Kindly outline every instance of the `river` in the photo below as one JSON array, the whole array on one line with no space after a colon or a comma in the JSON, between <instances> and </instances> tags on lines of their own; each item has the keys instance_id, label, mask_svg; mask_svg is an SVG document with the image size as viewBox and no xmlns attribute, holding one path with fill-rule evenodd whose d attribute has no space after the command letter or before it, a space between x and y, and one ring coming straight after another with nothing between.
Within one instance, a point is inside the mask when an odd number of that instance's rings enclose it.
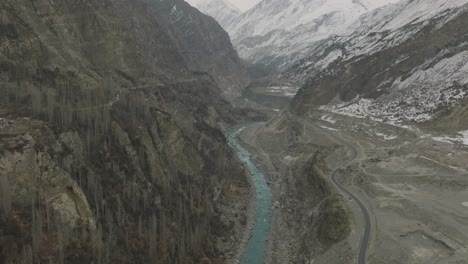
<instances>
[{"instance_id":1,"label":"river","mask_svg":"<svg viewBox=\"0 0 468 264\"><path fill-rule=\"evenodd\" d=\"M256 207L255 212L255 216L253 228L242 257L242 264L263 264L265 259L265 251L268 233L270 228L270 219L272 194L264 175L250 159L251 155L250 152L241 145L238 140L238 135L246 128L253 125L247 125L237 130L230 135L228 139L229 144L234 147L240 160L245 164L251 175L252 181L256 194L255 203Z\"/></svg>"}]
</instances>

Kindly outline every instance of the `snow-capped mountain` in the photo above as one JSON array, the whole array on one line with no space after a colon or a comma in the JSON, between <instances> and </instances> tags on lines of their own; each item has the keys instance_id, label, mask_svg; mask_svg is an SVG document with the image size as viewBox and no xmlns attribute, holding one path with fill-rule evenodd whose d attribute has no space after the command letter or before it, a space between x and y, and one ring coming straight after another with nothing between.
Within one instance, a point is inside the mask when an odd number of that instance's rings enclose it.
<instances>
[{"instance_id":1,"label":"snow-capped mountain","mask_svg":"<svg viewBox=\"0 0 468 264\"><path fill-rule=\"evenodd\" d=\"M298 81L303 81L312 75L326 68L333 62L338 60L342 61L349 60L355 57L371 55L376 52L396 46L412 38L419 33L429 24L433 22L441 26L461 13L466 11L464 6L468 1L464 0L404 0L395 4L389 5L365 14L361 16L343 31L351 32L346 36L333 36L316 43L309 51L308 55L302 58L284 72L287 75Z\"/></svg>"},{"instance_id":2,"label":"snow-capped mountain","mask_svg":"<svg viewBox=\"0 0 468 264\"><path fill-rule=\"evenodd\" d=\"M263 0L254 7L231 22L226 28L241 57L253 62L258 62L281 69L285 68L295 61L305 56L310 48L316 42L327 38L333 35L344 35L348 33L347 29L359 16L384 5L398 1L397 0L272 0Z\"/></svg>"},{"instance_id":3,"label":"snow-capped mountain","mask_svg":"<svg viewBox=\"0 0 468 264\"><path fill-rule=\"evenodd\" d=\"M236 18L243 12L229 2L225 0L187 0L187 2L198 9L202 12L212 17L224 28L226 28Z\"/></svg>"},{"instance_id":4,"label":"snow-capped mountain","mask_svg":"<svg viewBox=\"0 0 468 264\"><path fill-rule=\"evenodd\" d=\"M327 105L322 108L336 112L369 117L395 122L405 121L422 122L433 120L443 114L448 114L459 106L461 101L468 97L468 26L468 0L404 0L395 4L378 9L361 16L359 20L348 27L352 32L349 36L331 37L317 43L308 56L299 61L283 75L298 81L307 80L294 102L296 112L306 111L306 106Z\"/></svg>"}]
</instances>

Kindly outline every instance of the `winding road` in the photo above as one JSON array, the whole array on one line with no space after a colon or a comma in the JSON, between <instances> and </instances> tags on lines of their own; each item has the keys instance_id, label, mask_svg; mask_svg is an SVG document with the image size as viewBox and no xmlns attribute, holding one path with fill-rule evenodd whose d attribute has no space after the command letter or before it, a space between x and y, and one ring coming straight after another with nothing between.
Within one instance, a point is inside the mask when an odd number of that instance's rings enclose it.
<instances>
[{"instance_id":1,"label":"winding road","mask_svg":"<svg viewBox=\"0 0 468 264\"><path fill-rule=\"evenodd\" d=\"M265 243L269 228L270 222L271 192L266 181L265 177L251 160L249 151L243 147L237 140L238 135L247 127L252 125L247 125L238 129L230 135L228 140L230 144L236 151L240 160L244 163L250 172L252 177L254 187L256 191L256 210L255 223L249 241L248 241L241 261L245 264L255 264L264 262L264 257ZM330 137L335 141L351 150L351 159L343 163L331 173L330 177L333 184L340 190L350 197L359 207L364 217L364 233L360 242L357 260L357 264L366 264L367 260L367 252L371 238L372 223L370 210L366 206L360 199L342 184L338 178L341 171L357 160L358 156L358 150L350 144L331 132L311 122L304 120L304 130L307 122L311 126L315 127L320 131Z\"/></svg>"},{"instance_id":2,"label":"winding road","mask_svg":"<svg viewBox=\"0 0 468 264\"><path fill-rule=\"evenodd\" d=\"M370 213L370 211L361 200L343 185L340 182L338 178L339 174L339 171L347 167L351 164L357 159L358 153L357 149L337 136L324 129L319 126L314 124L319 130L333 138L334 140L347 147L352 151L352 160L347 161L337 168L331 173L331 180L333 184L349 196L356 202L362 211L364 217L365 231L360 244L357 264L366 264L367 252L369 246L371 233L372 223Z\"/></svg>"}]
</instances>

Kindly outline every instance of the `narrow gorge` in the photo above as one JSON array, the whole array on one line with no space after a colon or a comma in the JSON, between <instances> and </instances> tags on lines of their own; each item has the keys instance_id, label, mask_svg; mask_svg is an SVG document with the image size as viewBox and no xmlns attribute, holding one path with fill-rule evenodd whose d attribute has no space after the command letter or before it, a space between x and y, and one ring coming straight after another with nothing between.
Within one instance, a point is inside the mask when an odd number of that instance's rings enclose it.
<instances>
[{"instance_id":1,"label":"narrow gorge","mask_svg":"<svg viewBox=\"0 0 468 264\"><path fill-rule=\"evenodd\" d=\"M251 176L251 184L255 190L255 195L251 202L253 203L255 210L252 230L249 230L250 234L248 241L246 244L245 249L241 249L242 254L241 261L244 263L265 263L265 244L267 240L270 229L271 214L270 209L272 204L271 199L272 194L265 177L250 158L252 154L238 142L239 135L244 129L253 126L251 125L246 125L233 132L229 137L229 143L236 149L238 157L246 166Z\"/></svg>"},{"instance_id":2,"label":"narrow gorge","mask_svg":"<svg viewBox=\"0 0 468 264\"><path fill-rule=\"evenodd\" d=\"M0 5L0 264L79 264L83 263L174 264L468 264L468 104L468 0L59 0L1 0Z\"/></svg>"}]
</instances>

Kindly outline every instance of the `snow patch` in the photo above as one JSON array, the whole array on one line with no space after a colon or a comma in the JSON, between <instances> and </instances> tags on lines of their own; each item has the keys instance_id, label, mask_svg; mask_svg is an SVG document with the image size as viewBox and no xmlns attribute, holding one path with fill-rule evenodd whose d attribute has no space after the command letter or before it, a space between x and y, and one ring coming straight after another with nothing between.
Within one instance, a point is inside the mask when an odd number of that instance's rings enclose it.
<instances>
[{"instance_id":1,"label":"snow patch","mask_svg":"<svg viewBox=\"0 0 468 264\"><path fill-rule=\"evenodd\" d=\"M332 131L340 131L337 129L325 126L320 125L321 128L326 129Z\"/></svg>"},{"instance_id":2,"label":"snow patch","mask_svg":"<svg viewBox=\"0 0 468 264\"><path fill-rule=\"evenodd\" d=\"M441 110L449 109L457 104L461 99L468 97L468 90L465 88L468 84L468 51L463 51L448 57L443 57L447 54L442 53L419 66L403 81L399 78L392 81L391 87L386 93L376 99L368 99L358 97L350 102L345 102L338 104L324 107L326 110L342 114L376 118L385 122L401 122L405 121L416 122L425 122L433 119L438 115ZM391 84L388 80L379 86Z\"/></svg>"},{"instance_id":3,"label":"snow patch","mask_svg":"<svg viewBox=\"0 0 468 264\"><path fill-rule=\"evenodd\" d=\"M398 138L398 136L394 135L389 135L382 133L376 133L377 136L382 137L383 137L383 139L388 141L393 140Z\"/></svg>"},{"instance_id":4,"label":"snow patch","mask_svg":"<svg viewBox=\"0 0 468 264\"><path fill-rule=\"evenodd\" d=\"M457 141L457 138L453 138L446 136L441 136L439 137L430 137L435 141L442 142L452 144Z\"/></svg>"},{"instance_id":5,"label":"snow patch","mask_svg":"<svg viewBox=\"0 0 468 264\"><path fill-rule=\"evenodd\" d=\"M300 88L295 87L287 86L282 85L284 86L270 86L267 88L267 92L275 94L282 96L289 97L294 97L297 93L299 89Z\"/></svg>"},{"instance_id":6,"label":"snow patch","mask_svg":"<svg viewBox=\"0 0 468 264\"><path fill-rule=\"evenodd\" d=\"M322 117L321 115L321 120L329 123L334 124L336 123L336 119L335 121L333 118L328 115L323 115Z\"/></svg>"},{"instance_id":7,"label":"snow patch","mask_svg":"<svg viewBox=\"0 0 468 264\"><path fill-rule=\"evenodd\" d=\"M462 131L458 133L462 136L461 137L460 139L461 141L464 145L468 145L468 130L466 131Z\"/></svg>"},{"instance_id":8,"label":"snow patch","mask_svg":"<svg viewBox=\"0 0 468 264\"><path fill-rule=\"evenodd\" d=\"M455 137L446 136L448 135L439 136L435 136L429 135L430 138L436 141L443 142L451 144L459 143L464 145L468 145L468 130L466 131L461 131L457 133L459 135Z\"/></svg>"}]
</instances>

